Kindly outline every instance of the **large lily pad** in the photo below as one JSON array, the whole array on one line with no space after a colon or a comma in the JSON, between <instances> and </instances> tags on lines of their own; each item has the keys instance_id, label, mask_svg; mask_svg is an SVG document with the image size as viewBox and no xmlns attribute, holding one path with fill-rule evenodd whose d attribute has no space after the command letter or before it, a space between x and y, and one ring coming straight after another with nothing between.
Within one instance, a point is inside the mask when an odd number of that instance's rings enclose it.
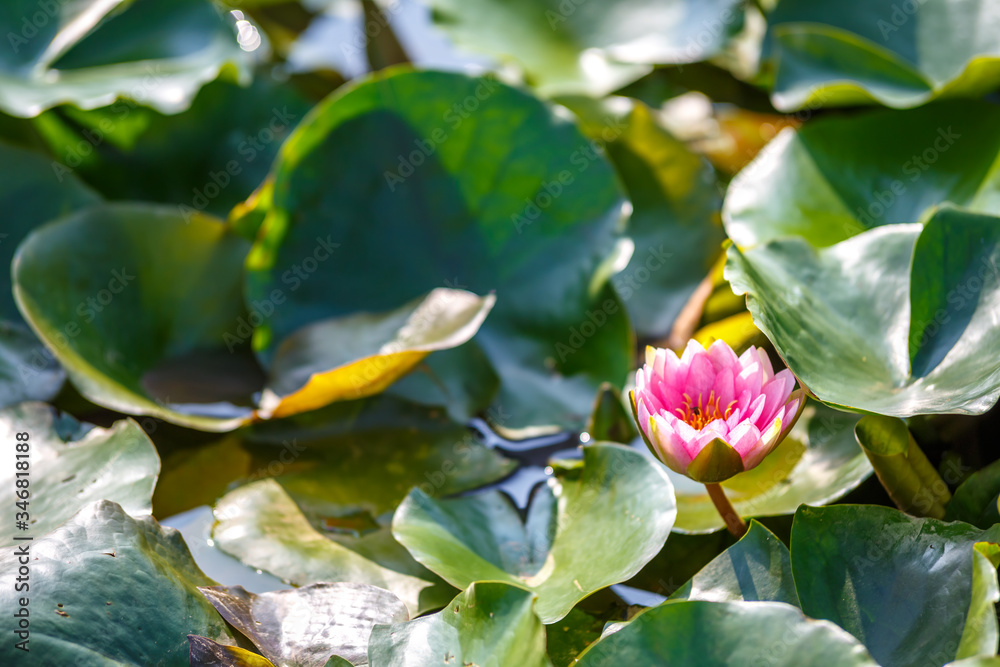
<instances>
[{"instance_id":1,"label":"large lily pad","mask_svg":"<svg viewBox=\"0 0 1000 667\"><path fill-rule=\"evenodd\" d=\"M845 505L825 508L802 507L796 515L791 538L792 569L803 611L812 617L834 621L864 642L874 658L885 667L925 665L930 654L939 663L996 651L997 641L994 602L996 598L996 565L981 562L985 553L973 547L979 542L996 542L1000 534L996 529L985 531L960 522L945 523L932 519L917 519L886 507Z\"/></svg>"},{"instance_id":2,"label":"large lily pad","mask_svg":"<svg viewBox=\"0 0 1000 667\"><path fill-rule=\"evenodd\" d=\"M278 591L257 595L247 592L241 587L208 587L200 589L226 620L254 643L264 656L277 665L293 665L297 667L324 667L332 655L344 658L354 664L364 664L367 660L369 636L374 625L404 622L409 618L404 605L390 592L369 585L354 583L318 583L295 590Z\"/></svg>"},{"instance_id":3,"label":"large lily pad","mask_svg":"<svg viewBox=\"0 0 1000 667\"><path fill-rule=\"evenodd\" d=\"M218 547L249 565L269 572L297 586L320 582L352 582L368 584L391 591L403 601L412 616L441 606L451 595L451 589L436 582L435 577L425 570L420 577L420 567L386 567L340 544L318 532L279 484L272 480L262 480L237 489L226 495L215 507L217 522L212 536Z\"/></svg>"},{"instance_id":4,"label":"large lily pad","mask_svg":"<svg viewBox=\"0 0 1000 667\"><path fill-rule=\"evenodd\" d=\"M789 436L755 469L735 476L722 484L736 511L745 518L793 514L802 503L818 505L836 500L858 485L872 473L871 465L854 438L853 428L859 417L831 409L810 400ZM703 487L677 474L669 473L674 482L677 498L678 514L674 529L686 533L703 533L723 529L725 524Z\"/></svg>"},{"instance_id":5,"label":"large lily pad","mask_svg":"<svg viewBox=\"0 0 1000 667\"><path fill-rule=\"evenodd\" d=\"M620 0L596 3L547 0L543 2L491 0L432 0L431 5L437 22L459 46L491 55L521 66L527 80L545 95L579 93L601 96L636 80L650 71L653 64L692 63L713 56L743 25L742 6L733 0L668 0L664 2L645 0Z\"/></svg>"},{"instance_id":6,"label":"large lily pad","mask_svg":"<svg viewBox=\"0 0 1000 667\"><path fill-rule=\"evenodd\" d=\"M832 623L808 619L796 607L778 602L729 602L685 601L666 603L643 612L630 622L591 646L581 655L577 664L581 667L611 667L621 665L697 665L705 667L726 667L736 664L766 664L775 667L878 667L860 643Z\"/></svg>"},{"instance_id":7,"label":"large lily pad","mask_svg":"<svg viewBox=\"0 0 1000 667\"><path fill-rule=\"evenodd\" d=\"M25 531L8 533L4 540L5 545L18 544L12 539L17 535L40 535L48 533L88 505L102 499L116 502L134 518L150 514L152 492L159 469L159 459L152 443L139 426L131 420L118 421L111 429L87 429L68 416L60 416L50 407L40 403L26 403L0 410L0 439L15 444L17 433L28 433L28 478L30 482L26 521L30 527ZM13 490L18 469L14 464L14 446L10 447L11 464L0 482Z\"/></svg>"},{"instance_id":8,"label":"large lily pad","mask_svg":"<svg viewBox=\"0 0 1000 667\"><path fill-rule=\"evenodd\" d=\"M185 666L189 664L188 634L195 634L228 644L234 643L225 624L197 588L215 584L197 568L177 530L161 528L152 518L133 519L114 502L100 501L86 507L54 531L18 545L29 553L29 588L19 593L10 585L0 595L0 600L12 614L21 607L19 597L29 597L30 655L44 656L45 663L68 665L144 665ZM21 566L15 548L5 548L0 556L0 573L11 582ZM0 645L0 657L6 664L17 664L26 654L14 648L13 636Z\"/></svg>"},{"instance_id":9,"label":"large lily pad","mask_svg":"<svg viewBox=\"0 0 1000 667\"><path fill-rule=\"evenodd\" d=\"M232 430L250 416L248 396L263 383L250 356L231 353L239 348L226 349L227 336L233 336L246 316L241 295L241 266L249 247L246 241L230 231L223 222L201 214L185 216L175 208L140 204L111 204L88 209L34 231L21 245L14 261L15 294L20 308L36 333L48 344L82 394L94 402L129 414L150 415L203 430Z\"/></svg>"},{"instance_id":10,"label":"large lily pad","mask_svg":"<svg viewBox=\"0 0 1000 667\"><path fill-rule=\"evenodd\" d=\"M1000 85L1000 47L992 37L1000 27L1000 11L991 2L896 2L892 0L782 0L768 17L765 57L769 62L773 79L772 102L783 111L822 106L847 106L876 103L898 108L913 107L939 97L980 96Z\"/></svg>"},{"instance_id":11,"label":"large lily pad","mask_svg":"<svg viewBox=\"0 0 1000 667\"><path fill-rule=\"evenodd\" d=\"M536 612L545 623L553 623L567 614L579 600L602 588L629 579L663 547L675 517L673 489L662 467L638 452L618 445L600 444L585 447L583 464L567 471L536 491L524 522L509 499L498 491L437 501L419 489L412 491L397 511L393 523L393 533L418 561L459 588L481 580L505 581L532 590L539 596Z\"/></svg>"},{"instance_id":12,"label":"large lily pad","mask_svg":"<svg viewBox=\"0 0 1000 667\"><path fill-rule=\"evenodd\" d=\"M71 174L60 180L54 173L50 162L38 154L0 143L0 211L4 212L3 231L0 235L0 265L9 266L19 245L26 235L36 227L50 220L101 201L98 196ZM50 353L23 325L13 297L9 271L0 272L0 406L12 405L24 400L50 400L57 394L66 376Z\"/></svg>"},{"instance_id":13,"label":"large lily pad","mask_svg":"<svg viewBox=\"0 0 1000 667\"><path fill-rule=\"evenodd\" d=\"M824 402L897 417L943 413L980 414L992 407L1000 394L1000 361L993 352L1000 343L1000 330L995 325L995 314L1000 306L1000 225L996 218L941 207L925 224L893 225L874 229L820 251L800 239L779 240L742 252L734 246L729 252L726 274L737 293L746 293L749 311L797 378Z\"/></svg>"},{"instance_id":14,"label":"large lily pad","mask_svg":"<svg viewBox=\"0 0 1000 667\"><path fill-rule=\"evenodd\" d=\"M633 207L627 232L635 246L628 264L610 279L628 310L631 321L640 337L663 338L669 333L675 320L721 254L721 244L725 235L719 223L720 196L714 171L705 159L693 153L660 124L649 107L628 98L614 97L599 103L587 98L562 98L558 100L580 116L584 131L604 146L622 181Z\"/></svg>"},{"instance_id":15,"label":"large lily pad","mask_svg":"<svg viewBox=\"0 0 1000 667\"><path fill-rule=\"evenodd\" d=\"M474 582L438 613L405 623L374 626L369 645L369 663L371 667L422 667L433 664L478 665L515 665L526 667L552 667L546 653L545 629L532 609L535 596L529 591L500 582Z\"/></svg>"},{"instance_id":16,"label":"large lily pad","mask_svg":"<svg viewBox=\"0 0 1000 667\"><path fill-rule=\"evenodd\" d=\"M201 85L215 78L227 63L242 70L248 62L237 41L234 28L208 0L83 0L42 4L32 0L12 0L0 8L0 30L9 44L0 57L0 109L17 116L31 117L54 105L69 102L86 109L109 104L122 95L169 112L177 112L185 107Z\"/></svg>"},{"instance_id":17,"label":"large lily pad","mask_svg":"<svg viewBox=\"0 0 1000 667\"><path fill-rule=\"evenodd\" d=\"M881 110L852 117L820 119L798 131L784 130L732 181L724 202L723 218L728 235L742 248L793 235L802 236L815 246L828 246L880 225L923 221L930 207L948 202L975 212L1000 214L1000 176L996 159L1000 149L1000 127L996 124L997 105L978 101L941 103L903 112Z\"/></svg>"},{"instance_id":18,"label":"large lily pad","mask_svg":"<svg viewBox=\"0 0 1000 667\"><path fill-rule=\"evenodd\" d=\"M287 289L287 298L254 334L255 350L269 365L283 339L308 323L363 312L386 312L443 285L480 294L497 293L497 305L475 339L501 377L501 389L493 404L509 415L504 429L581 427L600 381L622 382L629 365L630 333L623 309L606 284L608 272L600 267L614 246L623 203L611 167L574 126L537 99L490 78L394 69L374 76L327 99L304 120L282 148L267 187L250 203L267 216L248 262L248 299L263 300L276 288Z\"/></svg>"}]
</instances>

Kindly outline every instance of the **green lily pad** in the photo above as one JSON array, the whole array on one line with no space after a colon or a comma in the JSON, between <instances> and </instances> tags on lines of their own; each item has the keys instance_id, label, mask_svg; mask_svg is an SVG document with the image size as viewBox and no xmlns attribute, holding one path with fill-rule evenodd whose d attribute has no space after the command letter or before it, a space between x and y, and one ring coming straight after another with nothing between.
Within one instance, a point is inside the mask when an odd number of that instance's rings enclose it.
<instances>
[{"instance_id":1,"label":"green lily pad","mask_svg":"<svg viewBox=\"0 0 1000 667\"><path fill-rule=\"evenodd\" d=\"M615 97L599 102L586 98L559 98L559 103L566 105L580 117L584 131L604 146L622 181L633 207L627 232L635 246L629 263L610 279L626 306L635 329L641 338L663 338L669 333L675 320L721 254L721 244L725 237L719 221L720 197L714 170L704 158L695 154L662 127L649 107L628 98Z\"/></svg>"},{"instance_id":2,"label":"green lily pad","mask_svg":"<svg viewBox=\"0 0 1000 667\"><path fill-rule=\"evenodd\" d=\"M791 548L792 568L803 611L811 617L833 621L863 641L874 658L885 667L926 664L930 654L940 663L981 654L986 647L991 655L997 648L996 620L993 603L996 599L996 566L983 567L984 554L973 547L979 542L997 542L998 530L983 531L966 524L914 518L886 507L845 505L824 508L802 507L796 514L792 529Z\"/></svg>"},{"instance_id":3,"label":"green lily pad","mask_svg":"<svg viewBox=\"0 0 1000 667\"><path fill-rule=\"evenodd\" d=\"M368 584L389 590L402 600L412 616L441 606L450 598L452 589L439 583L431 573L424 571L424 576L419 575L420 567L403 568L399 571L386 567L340 544L318 532L277 482L267 479L234 490L221 499L214 510L218 521L212 535L217 547L250 566L267 571L297 586L320 582L352 582Z\"/></svg>"},{"instance_id":4,"label":"green lily pad","mask_svg":"<svg viewBox=\"0 0 1000 667\"><path fill-rule=\"evenodd\" d=\"M89 0L43 5L33 0L13 0L0 8L0 29L9 45L0 58L0 109L15 116L31 117L56 104L71 103L86 109L111 104L118 96L126 96L168 112L182 111L200 87L217 76L225 65L243 70L249 62L237 43L235 28L212 3L202 0L138 0L134 2Z\"/></svg>"},{"instance_id":5,"label":"green lily pad","mask_svg":"<svg viewBox=\"0 0 1000 667\"><path fill-rule=\"evenodd\" d=\"M1000 226L997 219L945 207L936 210L925 224L893 225L871 230L830 247L816 250L801 239L779 240L741 252L737 247L730 248L726 273L737 293L745 293L755 321L802 384L823 401L853 409L897 417L942 413L981 414L994 405L1000 395L1000 362L992 352L1000 345L1000 332L993 320L1000 305Z\"/></svg>"},{"instance_id":6,"label":"green lily pad","mask_svg":"<svg viewBox=\"0 0 1000 667\"><path fill-rule=\"evenodd\" d=\"M56 163L46 165L50 180L53 171L65 178L69 172L87 182L110 199L168 203L224 217L262 183L281 144L311 105L288 84L279 84L265 74L246 87L220 77L201 88L188 110L178 114L166 114L132 100L119 100L108 106L89 111L66 105L43 113L33 125L42 134Z\"/></svg>"},{"instance_id":7,"label":"green lily pad","mask_svg":"<svg viewBox=\"0 0 1000 667\"><path fill-rule=\"evenodd\" d=\"M773 601L798 606L799 602L792 576L790 555L788 550L776 536L756 521L751 521L747 533L734 545L714 559L683 586L670 596L671 600L745 601Z\"/></svg>"},{"instance_id":8,"label":"green lily pad","mask_svg":"<svg viewBox=\"0 0 1000 667\"><path fill-rule=\"evenodd\" d=\"M872 468L866 456L855 440L853 430L859 416L839 412L810 400L789 436L758 467L735 476L721 483L738 514L745 518L793 514L802 503L819 505L836 500L858 485L871 474ZM675 486L678 510L674 530L686 533L707 533L724 528L725 524L703 487L671 471L670 476Z\"/></svg>"},{"instance_id":9,"label":"green lily pad","mask_svg":"<svg viewBox=\"0 0 1000 667\"><path fill-rule=\"evenodd\" d=\"M898 2L891 0L849 0L841 2L802 0L782 0L769 15L764 57L773 83L772 102L782 111L823 106L850 106L875 103L897 108L914 107L940 97L979 97L1000 85L1000 48L990 36L1000 28L1000 14L992 4L979 2L948 3Z\"/></svg>"},{"instance_id":10,"label":"green lily pad","mask_svg":"<svg viewBox=\"0 0 1000 667\"><path fill-rule=\"evenodd\" d=\"M788 236L802 236L815 246L829 246L877 226L924 221L929 208L946 202L980 213L1000 214L1000 174L995 166L1000 147L1000 128L996 123L996 105L980 101L949 101L907 111L880 110L860 115L819 119L797 131L784 130L730 184L722 210L726 232L741 249Z\"/></svg>"},{"instance_id":11,"label":"green lily pad","mask_svg":"<svg viewBox=\"0 0 1000 667\"><path fill-rule=\"evenodd\" d=\"M241 266L249 247L246 241L232 233L222 221L199 214L187 218L175 208L141 204L111 204L90 208L34 231L19 247L13 270L15 297L29 324L54 353L81 394L95 403L130 414L155 416L178 424L211 431L231 430L250 417L249 395L263 383L250 355L233 354L239 348L226 337L235 337L246 315L241 295Z\"/></svg>"},{"instance_id":12,"label":"green lily pad","mask_svg":"<svg viewBox=\"0 0 1000 667\"><path fill-rule=\"evenodd\" d=\"M409 618L405 606L392 593L366 584L348 583L317 583L295 590L284 590L256 595L238 587L207 587L200 590L227 621L255 644L262 654L275 664L299 667L324 667L333 654L342 657L354 664L364 663L367 659L369 636L374 625L404 622Z\"/></svg>"},{"instance_id":13,"label":"green lily pad","mask_svg":"<svg viewBox=\"0 0 1000 667\"><path fill-rule=\"evenodd\" d=\"M271 365L281 341L301 327L326 318L392 310L441 285L482 294L496 292L497 304L475 339L500 377L501 388L492 405L506 412L505 430L579 428L584 422L600 382L620 383L628 371L631 336L623 309L609 288L603 263L616 243L623 202L611 167L578 130L542 102L494 79L396 68L375 75L328 98L303 121L282 148L266 188L250 203L266 218L248 262L247 299L263 301L277 288L288 296L254 333L254 347L265 364Z\"/></svg>"},{"instance_id":14,"label":"green lily pad","mask_svg":"<svg viewBox=\"0 0 1000 667\"><path fill-rule=\"evenodd\" d=\"M532 609L535 596L529 591L500 582L480 582L471 584L439 613L407 622L388 625L376 625L371 634L368 657L370 667L422 667L433 664L478 665L515 665L526 667L552 667L546 653L545 629Z\"/></svg>"},{"instance_id":15,"label":"green lily pad","mask_svg":"<svg viewBox=\"0 0 1000 667\"><path fill-rule=\"evenodd\" d=\"M435 20L459 46L487 54L519 66L527 80L544 95L579 93L601 96L636 80L649 72L653 64L686 64L706 59L718 52L743 25L743 11L740 3L729 0L670 0L658 3L647 0L622 0L604 3L563 2L559 0L505 2L501 0L431 0Z\"/></svg>"},{"instance_id":16,"label":"green lily pad","mask_svg":"<svg viewBox=\"0 0 1000 667\"><path fill-rule=\"evenodd\" d=\"M536 612L545 624L562 619L576 603L598 590L630 578L661 549L675 520L673 490L662 467L637 451L613 444L596 444L585 447L583 465L562 471L562 475L536 491L524 522L507 496L498 491L438 501L416 488L399 507L393 521L393 535L418 561L458 588L483 580L505 581L538 593Z\"/></svg>"},{"instance_id":17,"label":"green lily pad","mask_svg":"<svg viewBox=\"0 0 1000 667\"><path fill-rule=\"evenodd\" d=\"M729 602L683 601L666 603L643 612L612 634L606 635L581 655L577 664L581 667L610 667L620 665L694 664L704 667L727 667L734 664L766 664L775 667L879 667L866 650L852 637L831 623L807 618L796 607L778 602Z\"/></svg>"},{"instance_id":18,"label":"green lily pad","mask_svg":"<svg viewBox=\"0 0 1000 667\"><path fill-rule=\"evenodd\" d=\"M84 507L102 499L116 502L133 517L150 515L152 493L159 469L159 459L152 443L139 426L131 420L118 421L111 429L94 428L89 430L70 417L58 415L52 407L39 403L25 403L0 410L0 437L10 443L11 464L0 482L14 490L18 471L14 444L18 433L28 433L27 458L17 460L27 462L27 477L30 481L25 520L30 527L25 531L9 532L4 540L4 546L17 545L16 535L44 535L62 524Z\"/></svg>"},{"instance_id":19,"label":"green lily pad","mask_svg":"<svg viewBox=\"0 0 1000 667\"><path fill-rule=\"evenodd\" d=\"M16 593L13 584L0 595L0 599L13 614L20 608L20 596L29 598L30 630L28 649L49 664L151 665L184 666L189 664L188 634L195 634L226 644L234 643L225 624L196 588L215 584L197 568L177 530L161 528L152 518L134 519L114 502L101 501L88 506L50 533L18 545L29 553L29 589ZM18 576L19 558L14 548L5 548L0 556L0 573L11 583ZM26 654L15 648L13 636L0 645L0 660L7 664L17 664Z\"/></svg>"}]
</instances>

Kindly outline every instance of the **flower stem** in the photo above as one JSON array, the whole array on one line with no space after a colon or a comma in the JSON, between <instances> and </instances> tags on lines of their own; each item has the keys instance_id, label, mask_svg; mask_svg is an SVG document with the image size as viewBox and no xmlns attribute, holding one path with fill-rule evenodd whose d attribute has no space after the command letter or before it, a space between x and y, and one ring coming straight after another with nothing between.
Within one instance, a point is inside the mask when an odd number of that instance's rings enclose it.
<instances>
[{"instance_id":1,"label":"flower stem","mask_svg":"<svg viewBox=\"0 0 1000 667\"><path fill-rule=\"evenodd\" d=\"M711 499L720 515L724 520L729 531L738 539L743 537L748 529L746 524L735 510L726 496L724 491L720 485L716 483L706 483L705 486Z\"/></svg>"}]
</instances>

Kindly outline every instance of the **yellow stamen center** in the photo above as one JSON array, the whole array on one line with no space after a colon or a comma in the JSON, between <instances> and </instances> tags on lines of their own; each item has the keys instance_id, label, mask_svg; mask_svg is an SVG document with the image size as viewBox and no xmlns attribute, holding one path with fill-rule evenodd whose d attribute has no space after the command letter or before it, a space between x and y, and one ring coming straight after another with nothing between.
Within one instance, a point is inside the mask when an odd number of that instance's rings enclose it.
<instances>
[{"instance_id":1,"label":"yellow stamen center","mask_svg":"<svg viewBox=\"0 0 1000 667\"><path fill-rule=\"evenodd\" d=\"M696 406L688 393L683 394L683 406L674 410L680 419L694 428L699 430L708 424L719 419L729 419L738 401L732 400L724 410L720 404L720 398L716 397L713 390L705 402L703 395L699 395Z\"/></svg>"}]
</instances>

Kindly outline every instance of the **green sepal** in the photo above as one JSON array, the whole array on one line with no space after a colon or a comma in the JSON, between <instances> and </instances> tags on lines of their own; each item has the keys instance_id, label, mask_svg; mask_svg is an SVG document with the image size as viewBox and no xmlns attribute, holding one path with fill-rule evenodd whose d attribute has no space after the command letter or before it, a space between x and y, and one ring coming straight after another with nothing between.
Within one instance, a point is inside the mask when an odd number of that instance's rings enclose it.
<instances>
[{"instance_id":1,"label":"green sepal","mask_svg":"<svg viewBox=\"0 0 1000 667\"><path fill-rule=\"evenodd\" d=\"M744 471L743 461L738 452L731 445L716 437L704 447L689 465L685 474L695 481L702 483L717 483L728 479Z\"/></svg>"}]
</instances>

